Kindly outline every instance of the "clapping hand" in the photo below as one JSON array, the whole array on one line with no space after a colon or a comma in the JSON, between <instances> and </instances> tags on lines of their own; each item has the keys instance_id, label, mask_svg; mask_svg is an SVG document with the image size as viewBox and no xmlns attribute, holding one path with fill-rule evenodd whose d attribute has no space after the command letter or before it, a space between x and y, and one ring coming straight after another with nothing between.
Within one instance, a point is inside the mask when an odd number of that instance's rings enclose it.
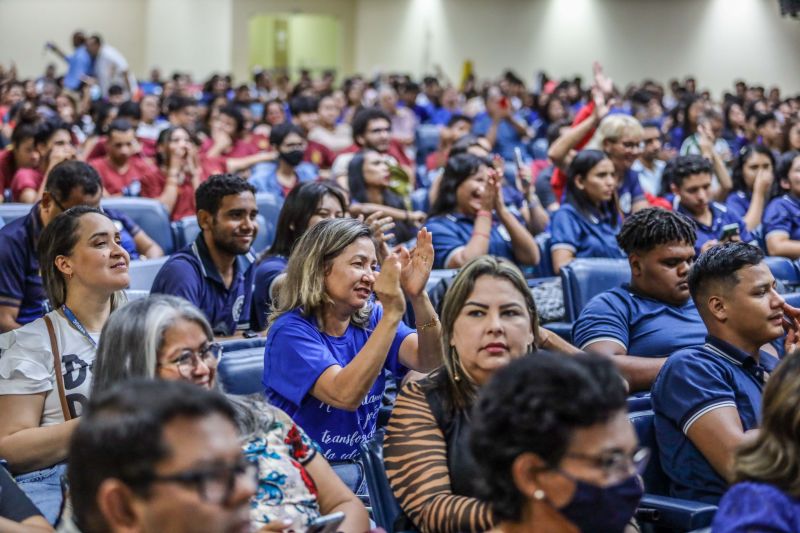
<instances>
[{"instance_id":1,"label":"clapping hand","mask_svg":"<svg viewBox=\"0 0 800 533\"><path fill-rule=\"evenodd\" d=\"M798 341L800 338L800 309L794 307L787 303L784 303L784 329L786 332L786 337L784 342L785 354L786 356L796 350Z\"/></svg>"},{"instance_id":2,"label":"clapping hand","mask_svg":"<svg viewBox=\"0 0 800 533\"><path fill-rule=\"evenodd\" d=\"M392 252L384 260L381 265L381 271L375 274L377 278L373 286L373 290L381 303L385 313L394 312L399 316L404 315L406 302L401 285L401 260L398 254Z\"/></svg>"},{"instance_id":3,"label":"clapping hand","mask_svg":"<svg viewBox=\"0 0 800 533\"><path fill-rule=\"evenodd\" d=\"M426 228L422 228L417 235L417 244L410 252L403 247L398 254L401 266L400 281L403 291L410 299L423 295L433 266L434 250L432 242L432 235Z\"/></svg>"}]
</instances>

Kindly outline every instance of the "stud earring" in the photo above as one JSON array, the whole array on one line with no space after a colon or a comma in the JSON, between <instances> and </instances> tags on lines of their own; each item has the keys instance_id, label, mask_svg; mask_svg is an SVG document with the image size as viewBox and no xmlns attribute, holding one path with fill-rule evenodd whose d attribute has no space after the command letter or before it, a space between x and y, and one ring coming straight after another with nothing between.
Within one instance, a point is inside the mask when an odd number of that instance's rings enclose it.
<instances>
[{"instance_id":1,"label":"stud earring","mask_svg":"<svg viewBox=\"0 0 800 533\"><path fill-rule=\"evenodd\" d=\"M544 500L545 496L545 495L544 491L540 489L536 489L533 493L533 495L532 495L535 500L540 501Z\"/></svg>"}]
</instances>

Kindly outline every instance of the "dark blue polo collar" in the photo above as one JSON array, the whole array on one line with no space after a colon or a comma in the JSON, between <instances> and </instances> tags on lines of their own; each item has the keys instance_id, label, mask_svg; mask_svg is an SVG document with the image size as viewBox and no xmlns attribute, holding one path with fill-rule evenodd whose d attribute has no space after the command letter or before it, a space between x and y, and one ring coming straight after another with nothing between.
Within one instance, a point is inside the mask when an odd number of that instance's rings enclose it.
<instances>
[{"instance_id":1,"label":"dark blue polo collar","mask_svg":"<svg viewBox=\"0 0 800 533\"><path fill-rule=\"evenodd\" d=\"M38 241L42 231L43 227L40 215L40 202L36 202L26 216L26 221L25 223L30 245L32 250L37 250Z\"/></svg>"},{"instance_id":2,"label":"dark blue polo collar","mask_svg":"<svg viewBox=\"0 0 800 533\"><path fill-rule=\"evenodd\" d=\"M727 342L708 334L706 338L705 348L713 354L722 358L731 364L740 367L757 381L762 386L765 384L767 375L775 368L773 357L762 351L760 355L759 361L740 349Z\"/></svg>"},{"instance_id":3,"label":"dark blue polo collar","mask_svg":"<svg viewBox=\"0 0 800 533\"><path fill-rule=\"evenodd\" d=\"M212 280L224 286L222 278L214 263L204 239L204 233L201 231L191 246L191 250L193 254L199 261L203 276L207 279ZM236 267L235 278L243 278L248 269L255 261L255 257L251 250L245 254L237 255L235 263Z\"/></svg>"}]
</instances>

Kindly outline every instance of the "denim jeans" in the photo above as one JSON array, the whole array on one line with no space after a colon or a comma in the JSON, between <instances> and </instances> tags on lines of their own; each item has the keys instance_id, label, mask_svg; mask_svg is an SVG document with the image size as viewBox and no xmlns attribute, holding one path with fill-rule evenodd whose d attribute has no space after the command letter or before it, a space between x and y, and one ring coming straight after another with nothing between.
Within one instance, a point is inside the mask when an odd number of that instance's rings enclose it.
<instances>
[{"instance_id":1,"label":"denim jeans","mask_svg":"<svg viewBox=\"0 0 800 533\"><path fill-rule=\"evenodd\" d=\"M19 475L15 479L18 485L38 508L50 524L55 524L61 509L63 497L61 483L61 478L66 472L66 463L61 463L53 466Z\"/></svg>"},{"instance_id":2,"label":"denim jeans","mask_svg":"<svg viewBox=\"0 0 800 533\"><path fill-rule=\"evenodd\" d=\"M332 461L330 464L334 471L340 478L357 496L362 497L368 496L366 481L364 473L364 469L360 462L352 461Z\"/></svg>"}]
</instances>

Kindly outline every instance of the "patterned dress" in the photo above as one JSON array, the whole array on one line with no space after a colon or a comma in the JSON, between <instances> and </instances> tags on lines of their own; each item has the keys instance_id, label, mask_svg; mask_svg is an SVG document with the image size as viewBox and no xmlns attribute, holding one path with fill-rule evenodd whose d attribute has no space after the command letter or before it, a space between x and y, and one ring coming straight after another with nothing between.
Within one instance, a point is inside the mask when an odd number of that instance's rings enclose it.
<instances>
[{"instance_id":1,"label":"patterned dress","mask_svg":"<svg viewBox=\"0 0 800 533\"><path fill-rule=\"evenodd\" d=\"M262 525L277 519L289 518L294 521L295 526L304 528L314 519L320 516L316 485L304 467L319 453L314 442L283 411L265 404L255 404L255 408L271 410L271 423L264 429L263 433L253 438L243 446L245 456L259 465L259 480L257 493L251 502L251 522Z\"/></svg>"}]
</instances>

